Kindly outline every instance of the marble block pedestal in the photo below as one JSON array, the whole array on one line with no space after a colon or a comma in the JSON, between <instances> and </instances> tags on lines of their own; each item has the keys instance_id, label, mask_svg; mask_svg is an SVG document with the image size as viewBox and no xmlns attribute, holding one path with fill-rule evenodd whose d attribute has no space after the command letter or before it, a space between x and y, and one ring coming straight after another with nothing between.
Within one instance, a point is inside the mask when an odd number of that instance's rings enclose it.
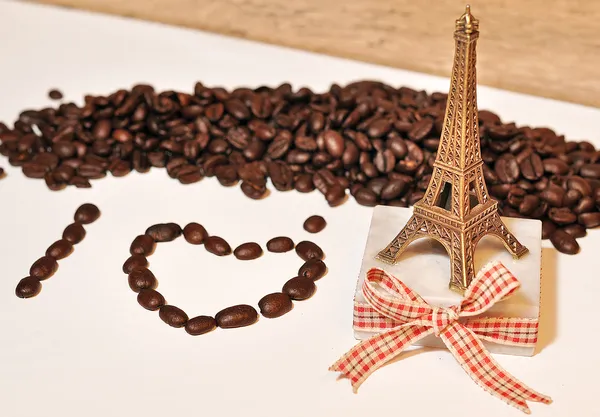
<instances>
[{"instance_id":1,"label":"marble block pedestal","mask_svg":"<svg viewBox=\"0 0 600 417\"><path fill-rule=\"evenodd\" d=\"M384 206L376 206L373 210L371 224L358 280L355 296L356 301L365 302L361 289L367 271L373 267L381 268L395 276L420 295L425 301L434 306L447 307L461 303L462 296L449 289L450 263L447 253L442 245L433 239L424 238L412 242L401 256L397 264L390 265L377 260L376 256L400 231L412 214L412 209ZM520 281L521 286L517 292L507 299L497 303L482 316L489 317L510 317L539 318L540 306L541 260L541 221L535 220L508 218L502 217L506 226L529 251L519 259L514 259L498 238L490 235L481 239L475 251L475 270L479 271L487 262L498 260ZM534 347L520 347L484 342L489 352L522 356L533 356ZM419 346L446 347L440 339L431 335L414 344ZM355 330L355 337L360 340L371 337L374 333Z\"/></svg>"}]
</instances>

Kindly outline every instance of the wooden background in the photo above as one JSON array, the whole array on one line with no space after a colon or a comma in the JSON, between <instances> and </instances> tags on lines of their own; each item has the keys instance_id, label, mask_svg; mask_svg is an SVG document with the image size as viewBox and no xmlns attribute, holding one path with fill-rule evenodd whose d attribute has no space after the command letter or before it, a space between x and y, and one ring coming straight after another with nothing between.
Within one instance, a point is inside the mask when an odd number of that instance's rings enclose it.
<instances>
[{"instance_id":1,"label":"wooden background","mask_svg":"<svg viewBox=\"0 0 600 417\"><path fill-rule=\"evenodd\" d=\"M234 36L444 76L450 75L453 46L453 21L463 13L466 0L163 0L38 0L43 3L73 7L196 28ZM480 38L478 50L478 73L480 83L500 88L600 107L600 0L471 0L472 12L480 21Z\"/></svg>"}]
</instances>

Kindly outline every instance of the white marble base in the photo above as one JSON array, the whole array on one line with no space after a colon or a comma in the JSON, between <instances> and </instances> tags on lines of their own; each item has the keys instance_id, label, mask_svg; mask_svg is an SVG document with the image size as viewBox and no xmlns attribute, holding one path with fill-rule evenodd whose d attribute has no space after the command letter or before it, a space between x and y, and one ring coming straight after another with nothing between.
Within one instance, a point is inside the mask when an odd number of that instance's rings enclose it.
<instances>
[{"instance_id":1,"label":"white marble base","mask_svg":"<svg viewBox=\"0 0 600 417\"><path fill-rule=\"evenodd\" d=\"M461 296L449 289L450 265L449 258L443 246L432 239L420 239L410 244L396 265L386 264L376 259L376 255L395 237L412 215L412 209L383 206L376 206L374 210L355 295L357 301L365 302L361 289L366 272L373 267L379 267L394 275L419 294L431 305L446 307L460 303ZM479 271L484 265L493 260L500 260L521 282L521 288L509 298L496 304L484 316L538 318L540 309L541 259L541 222L537 220L516 219L502 217L509 230L530 250L521 259L515 260L499 239L493 236L487 236L481 239L475 251L475 270ZM484 342L489 351L496 353L524 356L533 356L534 347L516 347ZM423 346L445 347L439 338L428 336L415 344ZM375 333L355 331L355 337L360 340L368 338Z\"/></svg>"}]
</instances>

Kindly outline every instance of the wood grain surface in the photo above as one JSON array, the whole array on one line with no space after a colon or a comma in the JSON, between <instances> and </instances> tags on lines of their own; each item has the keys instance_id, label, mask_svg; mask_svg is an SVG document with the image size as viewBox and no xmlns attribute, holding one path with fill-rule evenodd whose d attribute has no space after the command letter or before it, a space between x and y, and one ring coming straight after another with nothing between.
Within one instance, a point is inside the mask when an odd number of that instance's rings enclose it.
<instances>
[{"instance_id":1,"label":"wood grain surface","mask_svg":"<svg viewBox=\"0 0 600 417\"><path fill-rule=\"evenodd\" d=\"M39 2L78 8L201 29L224 34L438 75L450 76L453 53L453 21L463 13L466 0L456 0L245 0L39 0ZM479 83L504 89L600 107L600 0L471 0L472 12L480 21L480 38L478 50Z\"/></svg>"}]
</instances>

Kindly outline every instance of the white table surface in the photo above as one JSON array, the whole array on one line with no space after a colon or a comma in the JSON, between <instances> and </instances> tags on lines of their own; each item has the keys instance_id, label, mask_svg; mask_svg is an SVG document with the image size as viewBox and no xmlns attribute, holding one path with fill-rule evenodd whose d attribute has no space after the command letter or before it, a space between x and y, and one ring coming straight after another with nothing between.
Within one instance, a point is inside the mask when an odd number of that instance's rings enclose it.
<instances>
[{"instance_id":1,"label":"white table surface","mask_svg":"<svg viewBox=\"0 0 600 417\"><path fill-rule=\"evenodd\" d=\"M425 415L505 417L523 415L475 386L446 350L421 351L376 372L354 395L348 381L339 379L327 367L355 343L351 326L352 297L372 211L351 202L331 210L320 194L274 193L264 201L251 201L235 188L223 188L212 178L186 187L170 179L162 169L117 180L109 177L94 183L93 189L50 192L41 180L29 180L2 158L8 177L0 182L0 416L232 416L265 417ZM104 94L145 80L161 89L192 90L195 81L228 87L291 82L295 87L306 86L322 91L332 83L368 78L430 91L447 91L449 79L429 76L160 25L39 6L1 2L0 13L0 120L13 122L21 110L53 105L46 95L51 87L59 87L68 99L81 103L84 93ZM305 217L317 213L325 216L330 225L313 239L325 249L330 273L318 283L318 294L278 320L261 319L255 326L194 337L163 324L156 314L140 308L121 270L132 238L154 222L200 222L235 245L252 239L263 244L274 235L288 235L297 241L311 237L301 228ZM553 405L530 404L535 416L600 416L597 394L599 369L597 312L600 233L594 230L581 241L582 252L576 256L560 255L546 241L543 256L544 286L539 353L533 358L497 356L498 361L517 377L554 399ZM252 264L211 256L181 240L161 246L150 260L166 299L191 314L213 314L223 307L238 303L255 304L262 295L279 289L301 264L295 255L267 255ZM480 87L478 104L522 125L551 126L571 139L587 139L600 146L599 110ZM60 268L35 299L23 300L14 296L14 287L30 266L61 233L79 204L90 201L98 205L103 213L72 256L60 262ZM479 47L485 48L485 29Z\"/></svg>"}]
</instances>

